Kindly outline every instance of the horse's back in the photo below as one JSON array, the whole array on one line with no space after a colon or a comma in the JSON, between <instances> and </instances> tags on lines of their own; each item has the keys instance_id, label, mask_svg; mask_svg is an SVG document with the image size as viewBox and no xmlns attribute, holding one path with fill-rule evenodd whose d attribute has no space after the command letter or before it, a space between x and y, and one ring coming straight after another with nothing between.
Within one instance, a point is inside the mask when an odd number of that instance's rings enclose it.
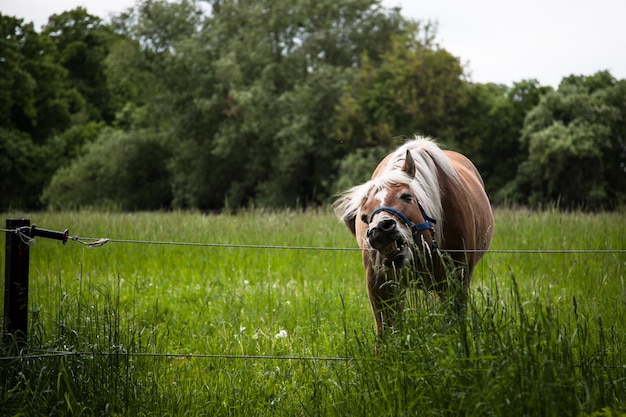
<instances>
[{"instance_id":1,"label":"horse's back","mask_svg":"<svg viewBox=\"0 0 626 417\"><path fill-rule=\"evenodd\" d=\"M449 242L453 247L447 247L452 249L487 250L493 234L494 222L491 206L487 195L485 191L483 179L474 164L465 156L453 151L446 150L444 152L457 172L460 185L448 184L449 189L445 192L443 204L447 206L454 206L454 210L447 210L446 226L448 230L453 229L464 229L462 233L457 233L457 236L462 237L462 241L457 238L455 242ZM470 270L484 254L476 253L465 255L470 262Z\"/></svg>"},{"instance_id":2,"label":"horse's back","mask_svg":"<svg viewBox=\"0 0 626 417\"><path fill-rule=\"evenodd\" d=\"M387 168L387 166L394 155L394 153L390 153L380 162L374 171L371 176L371 179L374 179L380 176Z\"/></svg>"},{"instance_id":3,"label":"horse's back","mask_svg":"<svg viewBox=\"0 0 626 417\"><path fill-rule=\"evenodd\" d=\"M484 189L484 183L482 178L479 172L473 163L465 156L457 152L449 150L443 150L444 154L448 157L455 169L461 178L467 181L472 181L476 180L480 183L480 187Z\"/></svg>"}]
</instances>

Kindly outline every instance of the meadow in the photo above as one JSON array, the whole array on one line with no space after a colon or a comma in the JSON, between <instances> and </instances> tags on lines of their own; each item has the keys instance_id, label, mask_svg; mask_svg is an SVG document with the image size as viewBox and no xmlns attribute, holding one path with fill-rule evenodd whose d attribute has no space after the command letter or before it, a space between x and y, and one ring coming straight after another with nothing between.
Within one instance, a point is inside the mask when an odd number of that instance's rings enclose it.
<instances>
[{"instance_id":1,"label":"meadow","mask_svg":"<svg viewBox=\"0 0 626 417\"><path fill-rule=\"evenodd\" d=\"M73 240L64 245L57 241L38 238L30 251L30 283L29 344L19 355L14 345L5 342L0 360L0 409L2 415L99 416L553 416L626 416L626 253L593 251L626 248L626 217L623 212L597 214L497 209L493 250L477 266L466 316L458 317L420 292L404 315L402 329L384 341L377 351L360 258L353 237L328 209L302 211L247 211L231 215L181 212L146 213L52 212L3 214L4 218L27 217L39 227L56 230L69 229L71 236L112 239L93 249ZM591 252L547 252L547 250L583 250ZM4 238L0 260L4 271Z\"/></svg>"}]
</instances>

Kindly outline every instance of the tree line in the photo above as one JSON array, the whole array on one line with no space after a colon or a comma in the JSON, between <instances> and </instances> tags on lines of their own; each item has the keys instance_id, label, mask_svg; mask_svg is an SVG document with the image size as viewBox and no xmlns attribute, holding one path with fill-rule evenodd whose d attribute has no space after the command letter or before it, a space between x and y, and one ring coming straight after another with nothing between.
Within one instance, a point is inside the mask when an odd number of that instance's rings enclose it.
<instances>
[{"instance_id":1,"label":"tree line","mask_svg":"<svg viewBox=\"0 0 626 417\"><path fill-rule=\"evenodd\" d=\"M22 18L0 15L0 209L22 209L98 207L134 210L189 208L204 210L229 210L244 207L301 207L328 203L338 191L367 179L377 162L391 149L417 133L434 137L445 147L467 154L481 171L491 200L496 204L545 205L596 210L623 207L626 195L626 80L616 80L608 71L565 77L556 90L528 79L510 85L471 83L461 61L436 43L436 24L404 18L400 9L383 7L379 0L255 1L228 0L184 1L144 0L106 22L80 7L51 17L40 32Z\"/></svg>"}]
</instances>

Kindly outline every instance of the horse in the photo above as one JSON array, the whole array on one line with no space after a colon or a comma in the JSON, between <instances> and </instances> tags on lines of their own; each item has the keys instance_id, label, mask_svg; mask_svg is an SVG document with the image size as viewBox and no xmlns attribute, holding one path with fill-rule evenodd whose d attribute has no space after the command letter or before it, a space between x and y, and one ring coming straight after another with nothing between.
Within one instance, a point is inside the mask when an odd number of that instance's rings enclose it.
<instances>
[{"instance_id":1,"label":"horse","mask_svg":"<svg viewBox=\"0 0 626 417\"><path fill-rule=\"evenodd\" d=\"M455 287L462 296L454 298L455 310L465 310L470 282L476 265L489 247L494 229L494 218L483 180L474 164L462 154L449 150L443 150L431 138L416 136L383 159L373 172L371 179L342 193L333 205L336 214L354 235L362 253L362 259L371 309L374 316L377 334L380 340L387 328L393 329L399 312L404 308L404 300L398 298L398 287L405 293L409 282L415 282L439 300L449 295Z\"/></svg>"}]
</instances>

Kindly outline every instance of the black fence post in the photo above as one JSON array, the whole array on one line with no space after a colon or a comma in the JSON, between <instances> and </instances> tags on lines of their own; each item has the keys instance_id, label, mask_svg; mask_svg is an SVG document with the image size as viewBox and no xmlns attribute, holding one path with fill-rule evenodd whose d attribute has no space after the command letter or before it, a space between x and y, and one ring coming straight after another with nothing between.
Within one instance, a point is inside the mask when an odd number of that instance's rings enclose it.
<instances>
[{"instance_id":1,"label":"black fence post","mask_svg":"<svg viewBox=\"0 0 626 417\"><path fill-rule=\"evenodd\" d=\"M29 266L29 247L18 233L7 232L6 238L5 280L4 295L4 336L6 343L17 342L18 346L25 345L27 341L28 319L28 288ZM30 238L30 219L6 219L6 230L14 230L21 229L23 234Z\"/></svg>"}]
</instances>

